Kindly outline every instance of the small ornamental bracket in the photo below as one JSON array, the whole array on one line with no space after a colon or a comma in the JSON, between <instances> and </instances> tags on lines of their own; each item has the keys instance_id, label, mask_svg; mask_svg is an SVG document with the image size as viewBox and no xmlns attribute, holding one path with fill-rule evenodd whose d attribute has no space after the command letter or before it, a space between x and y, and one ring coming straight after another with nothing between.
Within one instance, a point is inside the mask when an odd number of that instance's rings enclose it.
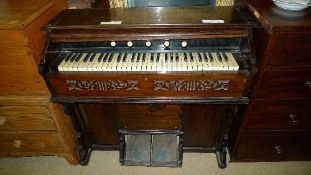
<instances>
[{"instance_id":1,"label":"small ornamental bracket","mask_svg":"<svg viewBox=\"0 0 311 175\"><path fill-rule=\"evenodd\" d=\"M157 91L206 91L210 90L219 91L228 91L229 89L228 84L229 86L230 80L154 80L154 90Z\"/></svg>"},{"instance_id":2,"label":"small ornamental bracket","mask_svg":"<svg viewBox=\"0 0 311 175\"><path fill-rule=\"evenodd\" d=\"M66 81L68 88L69 91L77 90L80 91L84 90L93 91L109 91L128 90L126 91L135 90L139 90L138 83L140 82L137 80L100 80L102 81L96 80L66 80Z\"/></svg>"}]
</instances>

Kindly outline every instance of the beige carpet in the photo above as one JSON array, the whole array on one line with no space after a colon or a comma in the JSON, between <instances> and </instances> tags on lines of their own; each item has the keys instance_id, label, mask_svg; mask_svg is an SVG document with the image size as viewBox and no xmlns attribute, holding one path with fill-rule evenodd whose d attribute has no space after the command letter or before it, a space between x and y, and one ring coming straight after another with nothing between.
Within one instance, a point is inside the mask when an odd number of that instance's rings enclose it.
<instances>
[{"instance_id":1,"label":"beige carpet","mask_svg":"<svg viewBox=\"0 0 311 175\"><path fill-rule=\"evenodd\" d=\"M0 175L311 175L311 162L279 162L269 163L265 162L259 163L229 163L227 169L218 169L214 154L186 153L184 155L184 163L182 168L161 168L139 167L131 167L121 166L118 161L118 152L112 152L94 151L88 166L70 166L64 159L56 157L37 157L15 158L0 158Z\"/></svg>"}]
</instances>

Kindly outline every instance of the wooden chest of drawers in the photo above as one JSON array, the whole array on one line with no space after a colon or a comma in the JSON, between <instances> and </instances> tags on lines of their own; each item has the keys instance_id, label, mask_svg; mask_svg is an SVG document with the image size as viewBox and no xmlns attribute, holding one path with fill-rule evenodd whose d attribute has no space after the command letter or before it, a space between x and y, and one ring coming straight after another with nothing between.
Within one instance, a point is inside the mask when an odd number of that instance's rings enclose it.
<instances>
[{"instance_id":1,"label":"wooden chest of drawers","mask_svg":"<svg viewBox=\"0 0 311 175\"><path fill-rule=\"evenodd\" d=\"M69 117L64 114L62 106L58 104L49 103L50 94L43 80L38 72L38 64L45 44L46 34L42 29L43 26L63 9L66 8L66 2L62 0L29 0L25 1L13 0L0 2L1 11L0 20L0 156L23 156L46 155L54 155L61 156L67 159L70 163L75 164L79 162L76 136Z\"/></svg>"},{"instance_id":2,"label":"wooden chest of drawers","mask_svg":"<svg viewBox=\"0 0 311 175\"><path fill-rule=\"evenodd\" d=\"M275 6L271 1L263 1L256 0L247 2L248 8L252 11L263 28L254 29L254 38L255 48L257 52L257 58L261 64L252 94L251 101L248 107L235 143L231 150L231 156L234 161L270 161L293 160L311 160L311 150L309 149L311 145L311 44L311 9L300 12L301 16L290 21L290 17L279 16L283 14L276 14L272 11L283 11Z\"/></svg>"}]
</instances>

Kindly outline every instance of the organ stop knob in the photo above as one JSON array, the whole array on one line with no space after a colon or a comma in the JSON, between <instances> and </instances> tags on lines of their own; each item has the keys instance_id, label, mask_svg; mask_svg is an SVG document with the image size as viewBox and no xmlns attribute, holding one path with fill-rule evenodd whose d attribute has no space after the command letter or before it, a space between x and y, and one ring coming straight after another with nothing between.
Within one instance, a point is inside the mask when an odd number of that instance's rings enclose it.
<instances>
[{"instance_id":1,"label":"organ stop knob","mask_svg":"<svg viewBox=\"0 0 311 175\"><path fill-rule=\"evenodd\" d=\"M147 47L150 47L151 46L151 42L149 41L148 41L145 43Z\"/></svg>"},{"instance_id":2,"label":"organ stop knob","mask_svg":"<svg viewBox=\"0 0 311 175\"><path fill-rule=\"evenodd\" d=\"M169 47L170 46L170 42L169 41L165 41L164 44L165 47Z\"/></svg>"},{"instance_id":3,"label":"organ stop knob","mask_svg":"<svg viewBox=\"0 0 311 175\"><path fill-rule=\"evenodd\" d=\"M132 41L128 41L127 44L128 47L132 47L133 46L133 42Z\"/></svg>"},{"instance_id":4,"label":"organ stop knob","mask_svg":"<svg viewBox=\"0 0 311 175\"><path fill-rule=\"evenodd\" d=\"M187 42L185 41L184 40L181 44L181 45L183 48L187 47Z\"/></svg>"},{"instance_id":5,"label":"organ stop knob","mask_svg":"<svg viewBox=\"0 0 311 175\"><path fill-rule=\"evenodd\" d=\"M111 41L110 45L112 46L110 47L115 47L116 46L116 42L115 41Z\"/></svg>"}]
</instances>

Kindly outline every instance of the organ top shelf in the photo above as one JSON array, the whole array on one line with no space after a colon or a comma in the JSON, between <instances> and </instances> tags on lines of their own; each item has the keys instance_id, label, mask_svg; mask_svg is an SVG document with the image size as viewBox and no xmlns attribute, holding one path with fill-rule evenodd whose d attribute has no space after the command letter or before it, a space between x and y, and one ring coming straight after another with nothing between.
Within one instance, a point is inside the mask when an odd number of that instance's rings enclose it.
<instances>
[{"instance_id":1,"label":"organ top shelf","mask_svg":"<svg viewBox=\"0 0 311 175\"><path fill-rule=\"evenodd\" d=\"M229 7L190 7L184 8L178 7L173 8L161 7L149 8L122 8L100 9L65 10L47 27L51 29L53 28L64 29L81 28L90 29L90 27L99 28L109 28L132 27L140 28L144 26L163 27L176 25L185 27L206 26L206 27L222 25L227 25L241 28L242 27L256 24L249 20L241 9Z\"/></svg>"}]
</instances>

